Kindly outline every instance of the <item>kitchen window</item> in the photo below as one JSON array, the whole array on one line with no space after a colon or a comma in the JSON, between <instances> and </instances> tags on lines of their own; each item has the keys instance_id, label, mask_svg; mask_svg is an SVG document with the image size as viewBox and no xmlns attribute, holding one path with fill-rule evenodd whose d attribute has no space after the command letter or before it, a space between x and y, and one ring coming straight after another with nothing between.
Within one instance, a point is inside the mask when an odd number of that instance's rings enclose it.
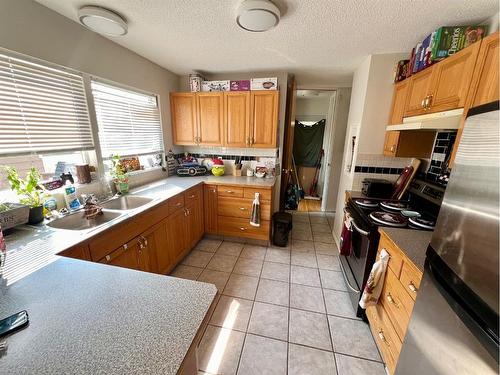
<instances>
[{"instance_id":1,"label":"kitchen window","mask_svg":"<svg viewBox=\"0 0 500 375\"><path fill-rule=\"evenodd\" d=\"M91 85L98 127L98 136L103 159L109 159L111 155L130 156L141 156L153 155L163 152L163 140L158 101L156 96L126 89L94 80Z\"/></svg>"}]
</instances>

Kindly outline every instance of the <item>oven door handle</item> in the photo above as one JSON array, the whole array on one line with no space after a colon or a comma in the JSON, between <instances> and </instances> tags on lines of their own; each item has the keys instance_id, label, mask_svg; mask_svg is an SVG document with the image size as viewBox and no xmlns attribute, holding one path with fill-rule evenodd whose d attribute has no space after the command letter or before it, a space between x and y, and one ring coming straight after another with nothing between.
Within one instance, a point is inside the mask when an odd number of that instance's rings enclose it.
<instances>
[{"instance_id":1,"label":"oven door handle","mask_svg":"<svg viewBox=\"0 0 500 375\"><path fill-rule=\"evenodd\" d=\"M340 269L341 269L343 275L347 285L352 291L358 294L360 293L360 289L359 291L358 289L353 287L350 283L343 265L341 260L339 260Z\"/></svg>"},{"instance_id":2,"label":"oven door handle","mask_svg":"<svg viewBox=\"0 0 500 375\"><path fill-rule=\"evenodd\" d=\"M351 218L351 222L352 226L356 229L356 231L365 236L368 236L369 234L369 232L362 229L358 227L355 221Z\"/></svg>"}]
</instances>

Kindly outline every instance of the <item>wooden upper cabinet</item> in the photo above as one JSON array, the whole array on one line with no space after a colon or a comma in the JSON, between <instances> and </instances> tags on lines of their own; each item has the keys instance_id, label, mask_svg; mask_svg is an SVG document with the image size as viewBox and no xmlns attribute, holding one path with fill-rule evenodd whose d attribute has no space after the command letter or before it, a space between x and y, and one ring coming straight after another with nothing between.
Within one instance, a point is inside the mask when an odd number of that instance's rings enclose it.
<instances>
[{"instance_id":1,"label":"wooden upper cabinet","mask_svg":"<svg viewBox=\"0 0 500 375\"><path fill-rule=\"evenodd\" d=\"M197 118L196 97L195 93L170 93L170 104L173 139L173 143L177 145L191 145L195 144L195 137L197 137Z\"/></svg>"},{"instance_id":2,"label":"wooden upper cabinet","mask_svg":"<svg viewBox=\"0 0 500 375\"><path fill-rule=\"evenodd\" d=\"M248 146L250 119L250 92L246 91L247 92L224 92L224 146L229 147L244 147Z\"/></svg>"},{"instance_id":3,"label":"wooden upper cabinet","mask_svg":"<svg viewBox=\"0 0 500 375\"><path fill-rule=\"evenodd\" d=\"M434 65L432 69L431 86L429 92L430 99L428 113L438 112L460 108L464 108L467 96L471 82L476 61L481 43L477 42Z\"/></svg>"},{"instance_id":4,"label":"wooden upper cabinet","mask_svg":"<svg viewBox=\"0 0 500 375\"><path fill-rule=\"evenodd\" d=\"M473 76L468 100L467 101L469 107L473 107L499 100L499 31L493 34L488 36L482 40Z\"/></svg>"},{"instance_id":5,"label":"wooden upper cabinet","mask_svg":"<svg viewBox=\"0 0 500 375\"><path fill-rule=\"evenodd\" d=\"M400 131L386 131L385 138L383 153L384 155L389 156L396 156L396 155L398 144L400 133Z\"/></svg>"},{"instance_id":6,"label":"wooden upper cabinet","mask_svg":"<svg viewBox=\"0 0 500 375\"><path fill-rule=\"evenodd\" d=\"M198 124L197 139L195 137L195 143L210 146L222 146L224 113L224 97L222 92L201 92L196 93L197 105Z\"/></svg>"},{"instance_id":7,"label":"wooden upper cabinet","mask_svg":"<svg viewBox=\"0 0 500 375\"><path fill-rule=\"evenodd\" d=\"M428 96L431 85L431 78L434 66L422 71L412 76L408 79L409 83L406 106L404 113L404 116L413 116L422 114L427 112L424 106L424 99Z\"/></svg>"},{"instance_id":8,"label":"wooden upper cabinet","mask_svg":"<svg viewBox=\"0 0 500 375\"><path fill-rule=\"evenodd\" d=\"M395 84L394 87L394 91L392 105L390 115L389 124L401 124L403 120L408 93L409 83L410 80L405 80Z\"/></svg>"},{"instance_id":9,"label":"wooden upper cabinet","mask_svg":"<svg viewBox=\"0 0 500 375\"><path fill-rule=\"evenodd\" d=\"M279 91L251 91L251 105L252 111L250 125L250 141L252 147L263 148L273 148L277 147L278 110L279 102Z\"/></svg>"}]
</instances>

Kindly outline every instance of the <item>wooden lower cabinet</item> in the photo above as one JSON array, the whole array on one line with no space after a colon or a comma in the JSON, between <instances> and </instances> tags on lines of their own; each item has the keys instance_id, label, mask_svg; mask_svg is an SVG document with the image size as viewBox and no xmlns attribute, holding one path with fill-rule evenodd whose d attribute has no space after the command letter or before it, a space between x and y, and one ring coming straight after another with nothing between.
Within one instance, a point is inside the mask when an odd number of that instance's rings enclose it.
<instances>
[{"instance_id":1,"label":"wooden lower cabinet","mask_svg":"<svg viewBox=\"0 0 500 375\"><path fill-rule=\"evenodd\" d=\"M58 254L58 255L71 258L83 260L91 260L90 252L89 251L89 247L87 243L83 243L85 244L78 244L66 250L65 250Z\"/></svg>"},{"instance_id":2,"label":"wooden lower cabinet","mask_svg":"<svg viewBox=\"0 0 500 375\"><path fill-rule=\"evenodd\" d=\"M205 233L210 234L217 234L218 232L217 218L218 202L217 185L204 185L203 189L204 189L203 195L204 199L204 229Z\"/></svg>"},{"instance_id":3,"label":"wooden lower cabinet","mask_svg":"<svg viewBox=\"0 0 500 375\"><path fill-rule=\"evenodd\" d=\"M144 250L144 246L142 243L142 238L136 236L136 238L128 242L106 256L98 262L120 267L134 269L138 270L149 271L149 251Z\"/></svg>"},{"instance_id":4,"label":"wooden lower cabinet","mask_svg":"<svg viewBox=\"0 0 500 375\"><path fill-rule=\"evenodd\" d=\"M188 248L190 249L194 247L202 237L204 232L203 217L203 208L201 199L196 199L198 200L193 201L186 205L185 226L187 230L186 240L187 238Z\"/></svg>"},{"instance_id":5,"label":"wooden lower cabinet","mask_svg":"<svg viewBox=\"0 0 500 375\"><path fill-rule=\"evenodd\" d=\"M173 214L168 217L167 222L168 251L171 254L173 263L177 263L183 256L186 250L188 245L186 239L187 235L186 220L186 214L184 210L179 210Z\"/></svg>"},{"instance_id":6,"label":"wooden lower cabinet","mask_svg":"<svg viewBox=\"0 0 500 375\"><path fill-rule=\"evenodd\" d=\"M390 257L381 294L377 304L366 309L366 314L376 343L390 374L394 373L411 316L422 273L406 256L403 249L399 248L381 228L377 260L381 250L385 250L389 253Z\"/></svg>"},{"instance_id":7,"label":"wooden lower cabinet","mask_svg":"<svg viewBox=\"0 0 500 375\"><path fill-rule=\"evenodd\" d=\"M150 271L161 274L165 274L170 270L172 263L171 255L168 250L168 242L169 238L167 234L167 219L165 219L148 230L142 235L145 241L146 246L150 256Z\"/></svg>"}]
</instances>

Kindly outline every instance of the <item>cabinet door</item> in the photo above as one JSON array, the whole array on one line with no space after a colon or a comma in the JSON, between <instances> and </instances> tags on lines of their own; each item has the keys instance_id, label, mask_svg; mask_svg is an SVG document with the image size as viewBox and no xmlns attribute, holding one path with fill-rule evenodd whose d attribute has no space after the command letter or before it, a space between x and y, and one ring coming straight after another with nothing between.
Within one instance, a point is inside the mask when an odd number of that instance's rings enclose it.
<instances>
[{"instance_id":1,"label":"cabinet door","mask_svg":"<svg viewBox=\"0 0 500 375\"><path fill-rule=\"evenodd\" d=\"M204 188L204 232L211 234L217 234L217 218L218 204L217 185L205 185Z\"/></svg>"},{"instance_id":2,"label":"cabinet door","mask_svg":"<svg viewBox=\"0 0 500 375\"><path fill-rule=\"evenodd\" d=\"M195 139L197 135L196 97L195 93L170 93L170 104L173 139L173 143L179 145L191 145L195 144Z\"/></svg>"},{"instance_id":3,"label":"cabinet door","mask_svg":"<svg viewBox=\"0 0 500 375\"><path fill-rule=\"evenodd\" d=\"M433 70L436 66L432 66L410 77L409 80L408 94L407 99L406 108L404 112L404 116L412 116L422 114L427 112L423 104L423 100L429 95L429 91L431 86L431 78Z\"/></svg>"},{"instance_id":4,"label":"cabinet door","mask_svg":"<svg viewBox=\"0 0 500 375\"><path fill-rule=\"evenodd\" d=\"M250 119L250 92L226 92L224 95L224 146L233 147L244 147L248 146Z\"/></svg>"},{"instance_id":5,"label":"cabinet door","mask_svg":"<svg viewBox=\"0 0 500 375\"><path fill-rule=\"evenodd\" d=\"M389 122L389 124L400 124L402 123L405 110L406 103L409 85L410 79L407 79L394 85L394 91L392 104Z\"/></svg>"},{"instance_id":6,"label":"cabinet door","mask_svg":"<svg viewBox=\"0 0 500 375\"><path fill-rule=\"evenodd\" d=\"M194 247L198 242L201 238L203 234L203 214L201 204L201 200L195 200L186 205L187 217L186 226L186 230L187 234L186 237L188 241L188 248L190 249Z\"/></svg>"},{"instance_id":7,"label":"cabinet door","mask_svg":"<svg viewBox=\"0 0 500 375\"><path fill-rule=\"evenodd\" d=\"M400 134L400 132L398 131L386 131L385 138L383 154L387 156L395 156L396 154L398 142Z\"/></svg>"},{"instance_id":8,"label":"cabinet door","mask_svg":"<svg viewBox=\"0 0 500 375\"><path fill-rule=\"evenodd\" d=\"M471 91L469 92L470 100L468 100L469 108L499 100L499 31L482 40L473 76L471 87Z\"/></svg>"},{"instance_id":9,"label":"cabinet door","mask_svg":"<svg viewBox=\"0 0 500 375\"><path fill-rule=\"evenodd\" d=\"M197 143L203 145L218 146L222 146L223 130L223 102L224 98L222 92L209 92L205 93L197 93L198 132L198 136Z\"/></svg>"},{"instance_id":10,"label":"cabinet door","mask_svg":"<svg viewBox=\"0 0 500 375\"><path fill-rule=\"evenodd\" d=\"M252 110L250 130L251 146L259 148L273 148L277 147L278 108L279 104L279 91L251 91L251 106Z\"/></svg>"},{"instance_id":11,"label":"cabinet door","mask_svg":"<svg viewBox=\"0 0 500 375\"><path fill-rule=\"evenodd\" d=\"M91 260L88 244L79 244L70 248L59 253L57 254L60 256L83 260Z\"/></svg>"},{"instance_id":12,"label":"cabinet door","mask_svg":"<svg viewBox=\"0 0 500 375\"><path fill-rule=\"evenodd\" d=\"M143 270L145 271L154 272L162 274L166 274L169 270L172 263L171 262L170 255L168 251L167 238L167 220L163 220L163 221L152 227L142 235L144 244L148 251L143 251L144 257L142 260ZM149 259L149 265L147 262Z\"/></svg>"},{"instance_id":13,"label":"cabinet door","mask_svg":"<svg viewBox=\"0 0 500 375\"><path fill-rule=\"evenodd\" d=\"M140 245L138 239L134 239L111 253L107 255L102 259L98 262L120 267L138 270L140 269L139 256L139 247Z\"/></svg>"},{"instance_id":14,"label":"cabinet door","mask_svg":"<svg viewBox=\"0 0 500 375\"><path fill-rule=\"evenodd\" d=\"M433 66L431 81L431 85L429 93L430 97L430 104L429 113L449 110L464 107L471 82L475 64L481 43L477 42L438 63Z\"/></svg>"},{"instance_id":15,"label":"cabinet door","mask_svg":"<svg viewBox=\"0 0 500 375\"><path fill-rule=\"evenodd\" d=\"M167 219L167 229L168 247L168 251L173 262L173 263L177 263L181 258L187 247L186 244L186 227L185 210L181 209L170 215Z\"/></svg>"}]
</instances>

